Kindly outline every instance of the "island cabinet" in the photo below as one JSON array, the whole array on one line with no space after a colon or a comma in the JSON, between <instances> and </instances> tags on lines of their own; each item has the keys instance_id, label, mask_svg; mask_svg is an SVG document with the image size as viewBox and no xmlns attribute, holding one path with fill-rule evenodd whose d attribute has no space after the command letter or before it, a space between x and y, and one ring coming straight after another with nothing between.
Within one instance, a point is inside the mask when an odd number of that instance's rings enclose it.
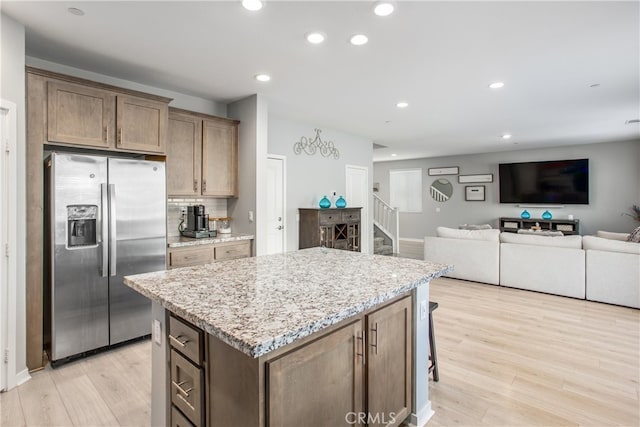
<instances>
[{"instance_id":1,"label":"island cabinet","mask_svg":"<svg viewBox=\"0 0 640 427\"><path fill-rule=\"evenodd\" d=\"M249 426L259 427L364 425L375 426L398 426L410 414L412 397L412 297L406 294L384 306L351 318L303 339L256 358L252 358L211 335L207 335L209 359L206 364L206 399L208 406L208 419L205 424L210 427Z\"/></svg>"},{"instance_id":2,"label":"island cabinet","mask_svg":"<svg viewBox=\"0 0 640 427\"><path fill-rule=\"evenodd\" d=\"M237 197L238 151L238 129L239 121L200 114L178 109L171 108L169 114L169 142L167 152L167 192L169 196L198 196L221 197Z\"/></svg>"},{"instance_id":3,"label":"island cabinet","mask_svg":"<svg viewBox=\"0 0 640 427\"><path fill-rule=\"evenodd\" d=\"M45 100L43 118L46 122L46 143L59 144L107 150L157 154L165 154L165 150L168 114L168 104L170 99L114 87L94 82L35 69L28 69L30 73L39 77L29 80L28 91L33 92L30 97Z\"/></svg>"}]
</instances>

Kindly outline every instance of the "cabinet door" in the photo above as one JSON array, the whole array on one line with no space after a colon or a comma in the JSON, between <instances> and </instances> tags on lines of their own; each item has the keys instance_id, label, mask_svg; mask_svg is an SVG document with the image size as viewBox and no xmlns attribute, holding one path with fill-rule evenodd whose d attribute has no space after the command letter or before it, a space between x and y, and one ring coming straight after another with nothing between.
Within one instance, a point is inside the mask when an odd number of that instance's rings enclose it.
<instances>
[{"instance_id":1,"label":"cabinet door","mask_svg":"<svg viewBox=\"0 0 640 427\"><path fill-rule=\"evenodd\" d=\"M182 114L170 113L168 125L167 166L167 192L169 196L200 196L201 174L202 127L202 119Z\"/></svg>"},{"instance_id":2,"label":"cabinet door","mask_svg":"<svg viewBox=\"0 0 640 427\"><path fill-rule=\"evenodd\" d=\"M75 84L53 81L48 81L47 111L47 139L51 142L77 144L105 149L114 147L115 135L115 96L109 92L102 90Z\"/></svg>"},{"instance_id":3,"label":"cabinet door","mask_svg":"<svg viewBox=\"0 0 640 427\"><path fill-rule=\"evenodd\" d=\"M317 427L330 427L349 425L349 421L355 421L358 413L363 412L363 380L362 375L364 366L362 336L362 322L359 320L277 359L267 363L268 387L268 426L273 427L298 427L312 424Z\"/></svg>"},{"instance_id":4,"label":"cabinet door","mask_svg":"<svg viewBox=\"0 0 640 427\"><path fill-rule=\"evenodd\" d=\"M208 120L203 120L202 177L202 194L207 196L228 197L237 197L238 144L237 125L231 122Z\"/></svg>"},{"instance_id":5,"label":"cabinet door","mask_svg":"<svg viewBox=\"0 0 640 427\"><path fill-rule=\"evenodd\" d=\"M411 297L406 297L367 316L368 352L367 390L369 426L398 426L411 411L412 393L411 367L412 363L412 312Z\"/></svg>"},{"instance_id":6,"label":"cabinet door","mask_svg":"<svg viewBox=\"0 0 640 427\"><path fill-rule=\"evenodd\" d=\"M130 96L118 95L117 100L117 149L165 154L165 145L168 116L168 107L166 103Z\"/></svg>"}]
</instances>

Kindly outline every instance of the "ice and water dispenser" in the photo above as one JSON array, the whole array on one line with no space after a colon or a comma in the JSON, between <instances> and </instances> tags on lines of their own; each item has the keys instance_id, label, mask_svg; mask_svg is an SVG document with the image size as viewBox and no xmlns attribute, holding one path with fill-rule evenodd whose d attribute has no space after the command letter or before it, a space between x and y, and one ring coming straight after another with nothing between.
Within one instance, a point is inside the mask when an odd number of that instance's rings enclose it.
<instances>
[{"instance_id":1,"label":"ice and water dispenser","mask_svg":"<svg viewBox=\"0 0 640 427\"><path fill-rule=\"evenodd\" d=\"M98 206L94 205L69 205L67 208L67 247L71 248L75 247L94 246L97 244L97 227L96 229Z\"/></svg>"}]
</instances>

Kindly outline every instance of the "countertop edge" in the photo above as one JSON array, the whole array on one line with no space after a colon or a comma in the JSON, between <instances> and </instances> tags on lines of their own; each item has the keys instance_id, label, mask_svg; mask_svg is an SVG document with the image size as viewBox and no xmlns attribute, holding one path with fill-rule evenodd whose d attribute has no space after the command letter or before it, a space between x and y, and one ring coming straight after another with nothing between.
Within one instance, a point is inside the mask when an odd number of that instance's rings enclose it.
<instances>
[{"instance_id":1,"label":"countertop edge","mask_svg":"<svg viewBox=\"0 0 640 427\"><path fill-rule=\"evenodd\" d=\"M124 279L125 284L175 314L185 319L234 348L253 358L257 358L277 349L292 343L297 340L308 336L372 308L381 305L397 296L412 290L452 271L454 266L449 265L438 272L429 274L413 282L379 295L348 308L340 312L334 313L324 318L302 326L285 334L252 346L215 327L204 320L197 317L180 307L138 286L126 277Z\"/></svg>"}]
</instances>

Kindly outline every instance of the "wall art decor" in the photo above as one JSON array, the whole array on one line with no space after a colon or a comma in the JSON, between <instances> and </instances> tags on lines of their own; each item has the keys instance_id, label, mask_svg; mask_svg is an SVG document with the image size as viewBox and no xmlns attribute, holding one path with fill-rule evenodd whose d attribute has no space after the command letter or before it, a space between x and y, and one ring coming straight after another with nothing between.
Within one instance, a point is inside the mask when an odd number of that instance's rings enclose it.
<instances>
[{"instance_id":1,"label":"wall art decor","mask_svg":"<svg viewBox=\"0 0 640 427\"><path fill-rule=\"evenodd\" d=\"M465 186L465 201L485 201L485 185L480 185L478 186Z\"/></svg>"},{"instance_id":2,"label":"wall art decor","mask_svg":"<svg viewBox=\"0 0 640 427\"><path fill-rule=\"evenodd\" d=\"M317 128L313 130L317 133L313 139L302 136L300 141L294 143L293 149L294 153L298 155L304 152L309 155L313 155L319 152L324 157L328 157L333 156L334 159L339 159L339 152L332 141L323 141L320 136L322 130Z\"/></svg>"},{"instance_id":3,"label":"wall art decor","mask_svg":"<svg viewBox=\"0 0 640 427\"><path fill-rule=\"evenodd\" d=\"M459 167L455 166L456 167L449 167L429 168L428 171L428 175L430 176L447 175L458 175L459 173Z\"/></svg>"},{"instance_id":4,"label":"wall art decor","mask_svg":"<svg viewBox=\"0 0 640 427\"><path fill-rule=\"evenodd\" d=\"M458 183L482 183L493 182L493 174L478 174L476 175L459 175L458 178Z\"/></svg>"}]
</instances>

